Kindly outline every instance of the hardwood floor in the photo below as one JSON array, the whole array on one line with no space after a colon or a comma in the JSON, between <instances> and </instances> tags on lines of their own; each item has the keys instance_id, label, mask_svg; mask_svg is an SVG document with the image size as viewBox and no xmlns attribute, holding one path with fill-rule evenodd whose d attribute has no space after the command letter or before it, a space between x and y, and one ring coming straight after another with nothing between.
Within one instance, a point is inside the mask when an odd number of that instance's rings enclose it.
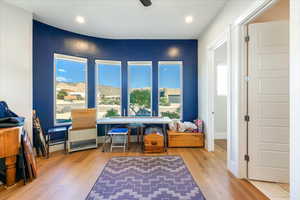
<instances>
[{"instance_id":1,"label":"hardwood floor","mask_svg":"<svg viewBox=\"0 0 300 200\"><path fill-rule=\"evenodd\" d=\"M51 155L49 159L38 159L39 175L37 179L23 187L21 182L8 189L0 189L0 200L8 199L9 200L69 200L67 199L78 200L85 199L106 163L112 156L133 156L146 155L140 153L140 148L136 145L132 145L131 151L124 153L102 153L100 148L94 150L90 150L66 154L62 152L56 152ZM226 152L220 146L216 145L214 154L203 149L193 148L169 148L167 153L161 154L146 154L149 155L181 155L187 166L191 172L195 180L208 200L265 200L269 199L265 196L253 186L245 180L240 180L233 177L226 169Z\"/></svg>"},{"instance_id":2,"label":"hardwood floor","mask_svg":"<svg viewBox=\"0 0 300 200\"><path fill-rule=\"evenodd\" d=\"M215 145L219 146L223 151L227 151L227 140L225 139L215 139Z\"/></svg>"}]
</instances>

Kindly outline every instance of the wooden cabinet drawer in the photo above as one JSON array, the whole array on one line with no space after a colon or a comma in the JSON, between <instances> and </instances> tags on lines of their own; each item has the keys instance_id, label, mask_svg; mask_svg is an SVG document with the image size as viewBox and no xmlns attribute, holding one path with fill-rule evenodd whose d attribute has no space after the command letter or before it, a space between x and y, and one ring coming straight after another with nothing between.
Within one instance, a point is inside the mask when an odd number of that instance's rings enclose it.
<instances>
[{"instance_id":1,"label":"wooden cabinet drawer","mask_svg":"<svg viewBox=\"0 0 300 200\"><path fill-rule=\"evenodd\" d=\"M168 146L171 147L204 147L204 134L202 133L184 133L178 132L168 131Z\"/></svg>"},{"instance_id":2,"label":"wooden cabinet drawer","mask_svg":"<svg viewBox=\"0 0 300 200\"><path fill-rule=\"evenodd\" d=\"M156 134L150 134L145 136L144 137L144 152L149 153L154 153L163 152L164 150L164 137Z\"/></svg>"}]
</instances>

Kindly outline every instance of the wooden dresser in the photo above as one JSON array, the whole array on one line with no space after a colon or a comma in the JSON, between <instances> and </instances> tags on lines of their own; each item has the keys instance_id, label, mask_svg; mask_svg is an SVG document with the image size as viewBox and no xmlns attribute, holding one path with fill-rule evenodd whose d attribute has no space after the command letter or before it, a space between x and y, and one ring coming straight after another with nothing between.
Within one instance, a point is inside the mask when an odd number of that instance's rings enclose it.
<instances>
[{"instance_id":1,"label":"wooden dresser","mask_svg":"<svg viewBox=\"0 0 300 200\"><path fill-rule=\"evenodd\" d=\"M10 186L14 184L16 180L16 167L17 155L19 154L20 140L20 128L18 127L14 127L12 128L0 128L0 158L4 158L5 159L6 171L6 183L9 187Z\"/></svg>"}]
</instances>

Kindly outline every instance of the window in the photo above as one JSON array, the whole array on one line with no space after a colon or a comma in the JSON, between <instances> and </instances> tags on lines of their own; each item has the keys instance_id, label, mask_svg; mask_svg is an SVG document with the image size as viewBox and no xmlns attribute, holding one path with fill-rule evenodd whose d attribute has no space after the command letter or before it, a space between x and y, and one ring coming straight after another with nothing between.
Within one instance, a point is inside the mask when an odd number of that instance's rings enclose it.
<instances>
[{"instance_id":1,"label":"window","mask_svg":"<svg viewBox=\"0 0 300 200\"><path fill-rule=\"evenodd\" d=\"M87 63L87 59L70 56L63 55L59 54L54 54L55 82L55 116L55 124L62 123L66 123L71 122L71 109L86 108L87 106L87 80L86 75Z\"/></svg>"},{"instance_id":2,"label":"window","mask_svg":"<svg viewBox=\"0 0 300 200\"><path fill-rule=\"evenodd\" d=\"M228 79L227 78L228 69L227 65L222 64L218 64L217 67L217 95L220 96L227 96L227 87L228 83L227 82Z\"/></svg>"},{"instance_id":3,"label":"window","mask_svg":"<svg viewBox=\"0 0 300 200\"><path fill-rule=\"evenodd\" d=\"M118 116L122 115L121 114L121 62L115 61L109 61L97 60L96 63L96 100L97 114L98 118Z\"/></svg>"},{"instance_id":4,"label":"window","mask_svg":"<svg viewBox=\"0 0 300 200\"><path fill-rule=\"evenodd\" d=\"M134 116L151 116L152 112L151 110L152 102L151 103L152 95L152 62L128 62L128 114Z\"/></svg>"},{"instance_id":5,"label":"window","mask_svg":"<svg viewBox=\"0 0 300 200\"><path fill-rule=\"evenodd\" d=\"M173 61L175 62L169 61L171 62L159 62L159 115L162 116L170 117L172 119L179 119L181 118L182 108L182 62Z\"/></svg>"}]
</instances>

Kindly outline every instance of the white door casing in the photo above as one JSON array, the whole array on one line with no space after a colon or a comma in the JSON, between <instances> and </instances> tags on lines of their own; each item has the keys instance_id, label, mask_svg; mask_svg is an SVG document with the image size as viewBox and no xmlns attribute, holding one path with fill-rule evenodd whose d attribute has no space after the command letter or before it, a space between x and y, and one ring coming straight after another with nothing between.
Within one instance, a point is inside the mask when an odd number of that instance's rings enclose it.
<instances>
[{"instance_id":1,"label":"white door casing","mask_svg":"<svg viewBox=\"0 0 300 200\"><path fill-rule=\"evenodd\" d=\"M289 182L289 21L278 21L272 22L253 24L249 25L249 34L250 38L249 45L249 77L248 104L250 120L248 125L249 151L250 160L248 164L248 178L256 180L279 182L285 183Z\"/></svg>"}]
</instances>

